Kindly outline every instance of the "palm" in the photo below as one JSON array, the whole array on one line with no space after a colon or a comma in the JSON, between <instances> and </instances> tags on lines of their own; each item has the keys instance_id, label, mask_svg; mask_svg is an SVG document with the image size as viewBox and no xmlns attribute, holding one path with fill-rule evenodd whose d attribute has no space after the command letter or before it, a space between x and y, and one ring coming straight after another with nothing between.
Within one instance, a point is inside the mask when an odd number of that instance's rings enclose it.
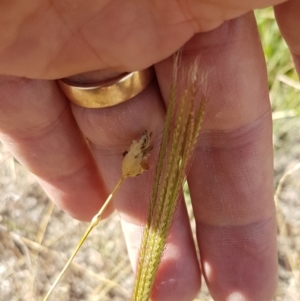
<instances>
[{"instance_id":1,"label":"palm","mask_svg":"<svg viewBox=\"0 0 300 301\"><path fill-rule=\"evenodd\" d=\"M48 0L36 1L27 2L19 1L0 3L0 73L33 78L55 79L87 71L108 68L113 68L119 71L141 69L159 61L173 53L197 32L213 29L225 20L238 16L253 8L253 1L230 1L225 5L224 1L220 4L216 1L191 1L189 6L183 1L154 2L149 0L140 1L102 0L88 2L83 0L73 1L52 1ZM259 6L274 4L283 0L266 0L260 2Z\"/></svg>"}]
</instances>

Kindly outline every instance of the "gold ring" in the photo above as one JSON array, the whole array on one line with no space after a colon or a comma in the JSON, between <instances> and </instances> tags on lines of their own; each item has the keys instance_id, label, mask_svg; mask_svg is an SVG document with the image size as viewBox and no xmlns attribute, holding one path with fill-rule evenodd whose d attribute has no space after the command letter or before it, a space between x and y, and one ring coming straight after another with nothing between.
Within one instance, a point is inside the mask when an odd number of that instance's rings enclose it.
<instances>
[{"instance_id":1,"label":"gold ring","mask_svg":"<svg viewBox=\"0 0 300 301\"><path fill-rule=\"evenodd\" d=\"M89 84L75 83L67 79L57 80L62 90L69 100L80 106L87 108L101 108L113 106L126 101L141 93L149 84L152 80L154 76L154 72L153 68L149 68L142 70L129 73L124 73L112 79L105 80L98 83Z\"/></svg>"}]
</instances>

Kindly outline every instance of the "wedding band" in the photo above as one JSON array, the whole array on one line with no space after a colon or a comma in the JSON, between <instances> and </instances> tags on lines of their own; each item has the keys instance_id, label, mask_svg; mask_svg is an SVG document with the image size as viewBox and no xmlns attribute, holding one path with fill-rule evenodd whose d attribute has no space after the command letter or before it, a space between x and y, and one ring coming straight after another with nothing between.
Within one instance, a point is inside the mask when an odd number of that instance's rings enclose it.
<instances>
[{"instance_id":1,"label":"wedding band","mask_svg":"<svg viewBox=\"0 0 300 301\"><path fill-rule=\"evenodd\" d=\"M102 81L98 83L89 84L75 83L67 79L60 79L58 82L62 90L68 99L78 105L87 108L101 108L113 106L126 101L141 93L149 84L152 80L154 76L154 71L151 67L143 70L129 73L124 73L114 78Z\"/></svg>"}]
</instances>

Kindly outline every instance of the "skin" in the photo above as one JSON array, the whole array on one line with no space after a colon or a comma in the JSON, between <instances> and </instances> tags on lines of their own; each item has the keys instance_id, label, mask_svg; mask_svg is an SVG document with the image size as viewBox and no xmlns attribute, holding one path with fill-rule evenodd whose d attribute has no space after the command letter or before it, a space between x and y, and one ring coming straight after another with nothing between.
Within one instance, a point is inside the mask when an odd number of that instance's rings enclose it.
<instances>
[{"instance_id":1,"label":"skin","mask_svg":"<svg viewBox=\"0 0 300 301\"><path fill-rule=\"evenodd\" d=\"M272 128L266 69L253 14L248 12L255 8L276 5L275 12L281 31L289 46L298 72L300 71L300 1L293 0L277 5L283 1L211 1L92 1L33 1L27 2L15 0L0 2L0 93L0 139L20 162L33 173L55 203L74 217L83 220L90 220L119 178L122 155L134 139L138 139L145 129L154 133L154 147L150 159L150 166L154 166L171 82L172 54L184 44L182 64L187 65L200 56L199 71L207 76L205 121L188 178L191 192L203 272L214 300L270 301L276 288L277 274L275 211L273 201ZM165 253L158 272L152 296L154 300L190 301L194 298L200 287L200 272L185 206L181 201L176 212ZM103 79L121 72L142 69L154 64L157 78L147 89L133 99L115 107L97 110L85 109L69 103L56 84L55 79L97 70L102 71L79 76L83 80ZM132 263L134 267L146 212L151 180L155 171L152 167L149 172L125 182L109 211L115 208L119 211Z\"/></svg>"}]
</instances>

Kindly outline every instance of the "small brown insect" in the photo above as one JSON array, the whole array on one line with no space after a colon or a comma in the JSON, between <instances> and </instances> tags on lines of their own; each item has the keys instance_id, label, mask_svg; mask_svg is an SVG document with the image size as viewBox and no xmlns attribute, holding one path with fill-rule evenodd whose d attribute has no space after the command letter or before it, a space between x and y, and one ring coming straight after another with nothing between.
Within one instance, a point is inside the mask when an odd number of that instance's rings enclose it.
<instances>
[{"instance_id":1,"label":"small brown insect","mask_svg":"<svg viewBox=\"0 0 300 301\"><path fill-rule=\"evenodd\" d=\"M152 132L148 133L146 129L139 141L133 141L128 151L123 153L124 157L122 164L122 173L123 177L134 177L142 173L146 170L150 168L149 167L147 160L150 154L149 153L153 148L150 144L151 142Z\"/></svg>"}]
</instances>

